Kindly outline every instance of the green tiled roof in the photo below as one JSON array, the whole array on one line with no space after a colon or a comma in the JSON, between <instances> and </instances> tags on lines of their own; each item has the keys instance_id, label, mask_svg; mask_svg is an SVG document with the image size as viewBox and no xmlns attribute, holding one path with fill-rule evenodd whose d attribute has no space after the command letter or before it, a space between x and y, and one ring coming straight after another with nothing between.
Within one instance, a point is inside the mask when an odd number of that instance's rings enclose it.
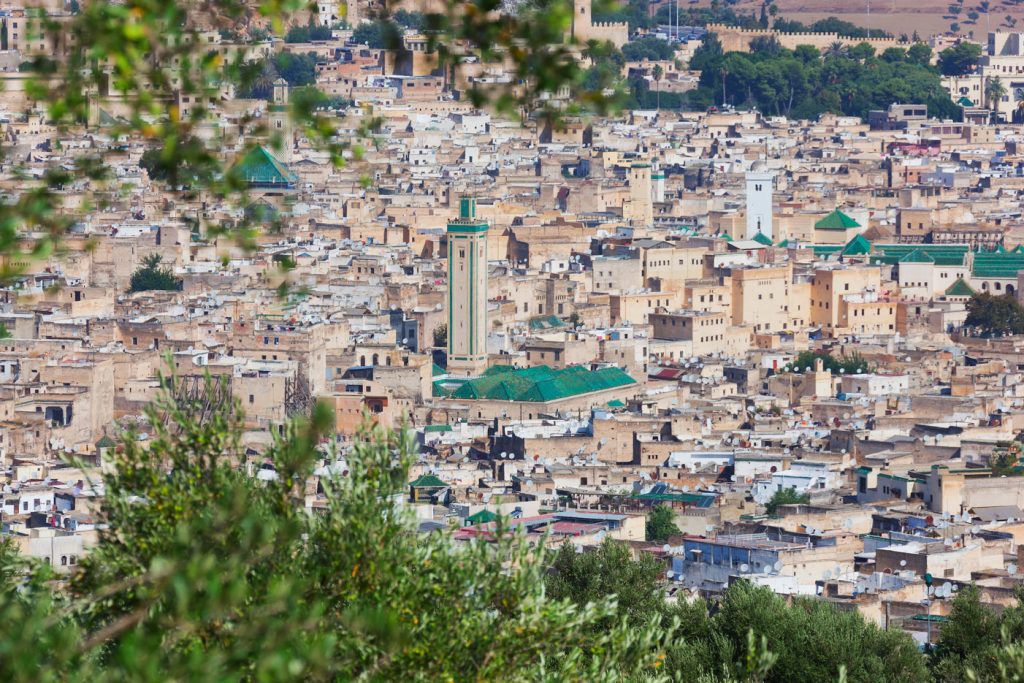
<instances>
[{"instance_id":1,"label":"green tiled roof","mask_svg":"<svg viewBox=\"0 0 1024 683\"><path fill-rule=\"evenodd\" d=\"M556 316L554 315L550 315L532 318L529 322L530 330L547 330L565 327L565 323Z\"/></svg>"},{"instance_id":2,"label":"green tiled roof","mask_svg":"<svg viewBox=\"0 0 1024 683\"><path fill-rule=\"evenodd\" d=\"M424 432L434 432L441 433L453 431L451 425L445 424L435 424L433 425L428 425L424 426Z\"/></svg>"},{"instance_id":3,"label":"green tiled roof","mask_svg":"<svg viewBox=\"0 0 1024 683\"><path fill-rule=\"evenodd\" d=\"M869 253L871 249L871 243L862 235L858 234L846 244L842 251L842 255L865 255Z\"/></svg>"},{"instance_id":4,"label":"green tiled roof","mask_svg":"<svg viewBox=\"0 0 1024 683\"><path fill-rule=\"evenodd\" d=\"M841 211L837 209L815 223L814 229L827 230L843 230L861 227L859 223L855 220Z\"/></svg>"},{"instance_id":5,"label":"green tiled roof","mask_svg":"<svg viewBox=\"0 0 1024 683\"><path fill-rule=\"evenodd\" d=\"M950 296L973 296L974 292L963 278L958 278L952 285L945 290L945 295Z\"/></svg>"},{"instance_id":6,"label":"green tiled roof","mask_svg":"<svg viewBox=\"0 0 1024 683\"><path fill-rule=\"evenodd\" d=\"M499 515L489 510L484 509L470 516L466 517L466 521L471 524L479 524L492 523L499 519Z\"/></svg>"},{"instance_id":7,"label":"green tiled roof","mask_svg":"<svg viewBox=\"0 0 1024 683\"><path fill-rule=\"evenodd\" d=\"M264 187L288 187L294 185L298 180L297 175L289 170L287 166L274 157L272 153L263 146L258 146L250 150L235 167L234 171L242 181L251 186Z\"/></svg>"},{"instance_id":8,"label":"green tiled roof","mask_svg":"<svg viewBox=\"0 0 1024 683\"><path fill-rule=\"evenodd\" d=\"M928 254L928 252L923 249L916 249L899 259L899 263L935 263L935 259Z\"/></svg>"},{"instance_id":9,"label":"green tiled roof","mask_svg":"<svg viewBox=\"0 0 1024 683\"><path fill-rule=\"evenodd\" d=\"M827 256L836 253L841 252L844 246L838 245L812 245L812 250L815 256Z\"/></svg>"},{"instance_id":10,"label":"green tiled roof","mask_svg":"<svg viewBox=\"0 0 1024 683\"><path fill-rule=\"evenodd\" d=\"M635 384L635 380L621 370L613 367L592 371L582 366L573 366L559 370L545 366L517 369L507 366L492 366L481 376L466 382L451 394L456 399L498 400L532 402L547 402L598 391Z\"/></svg>"},{"instance_id":11,"label":"green tiled roof","mask_svg":"<svg viewBox=\"0 0 1024 683\"><path fill-rule=\"evenodd\" d=\"M718 236L720 237L720 238L730 242L733 241L731 237L728 233L724 233Z\"/></svg>"},{"instance_id":12,"label":"green tiled roof","mask_svg":"<svg viewBox=\"0 0 1024 683\"><path fill-rule=\"evenodd\" d=\"M968 245L954 244L948 245L922 244L875 244L870 259L871 263L877 264L882 263L892 265L901 262L908 256L919 251L926 252L928 256L936 265L949 266L963 265L965 258L969 251ZM909 262L921 262L912 260Z\"/></svg>"},{"instance_id":13,"label":"green tiled roof","mask_svg":"<svg viewBox=\"0 0 1024 683\"><path fill-rule=\"evenodd\" d=\"M754 241L766 246L770 246L773 244L772 239L760 232L759 232L751 239Z\"/></svg>"},{"instance_id":14,"label":"green tiled roof","mask_svg":"<svg viewBox=\"0 0 1024 683\"><path fill-rule=\"evenodd\" d=\"M961 106L968 107L973 107L975 106L972 100L971 100L965 96L963 96L957 100L957 104Z\"/></svg>"},{"instance_id":15,"label":"green tiled roof","mask_svg":"<svg viewBox=\"0 0 1024 683\"><path fill-rule=\"evenodd\" d=\"M433 475L426 474L409 483L410 486L416 488L443 488L449 486L443 481Z\"/></svg>"},{"instance_id":16,"label":"green tiled roof","mask_svg":"<svg viewBox=\"0 0 1024 683\"><path fill-rule=\"evenodd\" d=\"M976 253L973 258L972 271L972 276L983 278L1015 278L1019 270L1024 270L1024 254L1014 253Z\"/></svg>"},{"instance_id":17,"label":"green tiled roof","mask_svg":"<svg viewBox=\"0 0 1024 683\"><path fill-rule=\"evenodd\" d=\"M432 376L436 377L438 376L447 374L447 371L436 363L432 363Z\"/></svg>"},{"instance_id":18,"label":"green tiled roof","mask_svg":"<svg viewBox=\"0 0 1024 683\"><path fill-rule=\"evenodd\" d=\"M779 243L777 246L781 248L788 248L789 246L789 240L787 239Z\"/></svg>"}]
</instances>

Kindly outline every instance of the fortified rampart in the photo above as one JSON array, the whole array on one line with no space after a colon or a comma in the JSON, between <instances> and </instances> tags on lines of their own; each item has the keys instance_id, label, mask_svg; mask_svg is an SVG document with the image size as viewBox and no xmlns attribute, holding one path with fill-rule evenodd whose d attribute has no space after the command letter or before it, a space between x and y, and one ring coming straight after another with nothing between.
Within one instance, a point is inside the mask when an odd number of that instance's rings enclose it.
<instances>
[{"instance_id":1,"label":"fortified rampart","mask_svg":"<svg viewBox=\"0 0 1024 683\"><path fill-rule=\"evenodd\" d=\"M747 29L719 24L707 24L707 32L716 34L724 51L750 52L750 43L757 38L776 38L783 47L791 50L800 45L809 45L823 51L837 43L847 46L852 46L862 43L869 43L879 52L892 47L908 48L911 44L892 38L858 38L843 36L833 32L816 32L788 33L767 29Z\"/></svg>"}]
</instances>

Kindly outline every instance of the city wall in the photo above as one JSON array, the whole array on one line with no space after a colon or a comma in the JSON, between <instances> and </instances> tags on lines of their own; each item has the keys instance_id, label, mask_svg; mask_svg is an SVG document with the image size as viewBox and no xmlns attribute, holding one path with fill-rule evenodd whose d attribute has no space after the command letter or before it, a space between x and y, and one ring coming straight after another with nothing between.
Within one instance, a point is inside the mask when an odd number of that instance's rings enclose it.
<instances>
[{"instance_id":1,"label":"city wall","mask_svg":"<svg viewBox=\"0 0 1024 683\"><path fill-rule=\"evenodd\" d=\"M785 33L767 29L745 29L719 24L707 24L707 32L716 34L725 52L733 51L750 52L750 42L756 39L774 37L778 39L782 47L792 50L799 45L809 45L823 51L837 42L847 47L867 42L880 52L891 47L907 48L911 45L894 38L856 38L841 36L836 33L823 32Z\"/></svg>"}]
</instances>

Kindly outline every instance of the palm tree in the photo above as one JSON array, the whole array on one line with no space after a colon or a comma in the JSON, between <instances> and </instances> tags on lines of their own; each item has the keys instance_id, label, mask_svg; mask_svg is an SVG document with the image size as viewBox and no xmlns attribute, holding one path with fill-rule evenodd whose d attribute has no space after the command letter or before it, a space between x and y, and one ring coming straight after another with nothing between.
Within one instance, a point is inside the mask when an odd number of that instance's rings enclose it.
<instances>
[{"instance_id":1,"label":"palm tree","mask_svg":"<svg viewBox=\"0 0 1024 683\"><path fill-rule=\"evenodd\" d=\"M847 51L846 46L840 41L834 41L827 47L825 54L829 56L839 57L845 55Z\"/></svg>"},{"instance_id":2,"label":"palm tree","mask_svg":"<svg viewBox=\"0 0 1024 683\"><path fill-rule=\"evenodd\" d=\"M995 114L998 113L999 103L1006 94L1007 90L999 77L995 77L988 80L985 86L986 107Z\"/></svg>"},{"instance_id":3,"label":"palm tree","mask_svg":"<svg viewBox=\"0 0 1024 683\"><path fill-rule=\"evenodd\" d=\"M653 68L652 75L656 85L656 107L660 112L660 81L663 75L663 69L660 64L656 64Z\"/></svg>"}]
</instances>

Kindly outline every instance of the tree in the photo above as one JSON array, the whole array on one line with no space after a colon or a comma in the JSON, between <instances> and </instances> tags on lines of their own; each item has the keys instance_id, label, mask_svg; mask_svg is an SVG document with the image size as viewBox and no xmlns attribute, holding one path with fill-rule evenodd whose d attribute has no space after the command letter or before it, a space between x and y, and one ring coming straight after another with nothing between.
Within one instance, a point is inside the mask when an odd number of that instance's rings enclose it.
<instances>
[{"instance_id":1,"label":"tree","mask_svg":"<svg viewBox=\"0 0 1024 683\"><path fill-rule=\"evenodd\" d=\"M656 505L651 510L647 516L646 523L646 537L648 541L659 542L663 542L673 535L677 535L681 533L675 522L675 514L670 506L663 505Z\"/></svg>"},{"instance_id":2,"label":"tree","mask_svg":"<svg viewBox=\"0 0 1024 683\"><path fill-rule=\"evenodd\" d=\"M803 372L809 369L813 371L818 360L822 361L823 369L836 374L857 374L871 371L871 367L861 355L855 351L847 355L836 357L825 351L803 351L795 359L783 367L783 372Z\"/></svg>"},{"instance_id":3,"label":"tree","mask_svg":"<svg viewBox=\"0 0 1024 683\"><path fill-rule=\"evenodd\" d=\"M423 13L415 11L410 11L403 9L399 9L393 14L393 19L397 24L406 28L418 31L423 29L425 22L425 18Z\"/></svg>"},{"instance_id":4,"label":"tree","mask_svg":"<svg viewBox=\"0 0 1024 683\"><path fill-rule=\"evenodd\" d=\"M974 328L983 336L1010 334L1018 334L1024 332L1024 309L1012 294L1006 294L995 296L988 292L972 295L967 304L968 314L963 325L969 328Z\"/></svg>"},{"instance_id":5,"label":"tree","mask_svg":"<svg viewBox=\"0 0 1024 683\"><path fill-rule=\"evenodd\" d=\"M172 150L167 147L147 149L140 158L139 167L145 170L151 180L165 183L174 188L191 187L209 182L211 175L215 172L212 167L215 162L214 158L208 154L202 141L194 137L189 137L176 142ZM183 155L185 160L174 156L175 153Z\"/></svg>"},{"instance_id":6,"label":"tree","mask_svg":"<svg viewBox=\"0 0 1024 683\"><path fill-rule=\"evenodd\" d=\"M914 43L911 47L907 49L906 56L906 61L923 67L929 67L931 62L932 50L927 44L919 42L915 39Z\"/></svg>"},{"instance_id":7,"label":"tree","mask_svg":"<svg viewBox=\"0 0 1024 683\"><path fill-rule=\"evenodd\" d=\"M807 504L811 501L809 493L797 493L795 487L789 488L782 488L776 491L769 502L766 506L766 511L769 516L775 516L780 505L801 504Z\"/></svg>"},{"instance_id":8,"label":"tree","mask_svg":"<svg viewBox=\"0 0 1024 683\"><path fill-rule=\"evenodd\" d=\"M857 611L839 611L824 601L805 598L795 599L791 608L786 601L766 587L756 587L745 581L738 581L727 590L712 621L714 632L730 645L730 652L742 653L750 632L765 639L766 648L777 658L774 665L763 679L767 683L796 683L843 680L854 682L924 683L929 680L925 662L909 634L896 629L884 630L866 622ZM845 678L840 675L840 670L845 670Z\"/></svg>"},{"instance_id":9,"label":"tree","mask_svg":"<svg viewBox=\"0 0 1024 683\"><path fill-rule=\"evenodd\" d=\"M158 290L171 291L179 290L179 282L170 268L161 268L162 257L154 252L143 259L143 264L131 275L129 292L137 292Z\"/></svg>"},{"instance_id":10,"label":"tree","mask_svg":"<svg viewBox=\"0 0 1024 683\"><path fill-rule=\"evenodd\" d=\"M651 28L654 24L651 18L648 0L629 0L624 3L614 0L600 0L593 4L592 19L596 22L628 22L630 34L640 29Z\"/></svg>"},{"instance_id":11,"label":"tree","mask_svg":"<svg viewBox=\"0 0 1024 683\"><path fill-rule=\"evenodd\" d=\"M319 41L330 40L332 36L332 32L330 26L317 25L310 19L309 23L305 26L296 25L291 27L285 37L285 43L302 43L314 41Z\"/></svg>"},{"instance_id":12,"label":"tree","mask_svg":"<svg viewBox=\"0 0 1024 683\"><path fill-rule=\"evenodd\" d=\"M995 680L994 655L1000 641L1000 620L990 608L980 602L980 589L973 585L961 587L955 598L946 622L942 625L939 637L930 659L934 680L938 683L951 683L968 679L966 671L971 670L984 681Z\"/></svg>"},{"instance_id":13,"label":"tree","mask_svg":"<svg viewBox=\"0 0 1024 683\"><path fill-rule=\"evenodd\" d=\"M994 112L998 110L999 104L1007 93L1007 89L999 77L995 77L987 80L984 91L987 108Z\"/></svg>"},{"instance_id":14,"label":"tree","mask_svg":"<svg viewBox=\"0 0 1024 683\"><path fill-rule=\"evenodd\" d=\"M962 42L939 53L939 67L943 75L963 75L973 72L979 61L982 53L982 47L976 43Z\"/></svg>"},{"instance_id":15,"label":"tree","mask_svg":"<svg viewBox=\"0 0 1024 683\"><path fill-rule=\"evenodd\" d=\"M273 59L273 65L278 74L288 82L291 87L313 84L316 78L316 59L313 53L305 54L298 54L286 52L278 52Z\"/></svg>"},{"instance_id":16,"label":"tree","mask_svg":"<svg viewBox=\"0 0 1024 683\"><path fill-rule=\"evenodd\" d=\"M628 545L606 538L595 550L579 553L572 543L564 543L555 556L545 582L547 595L557 601L568 600L580 606L600 601L612 596L616 599L618 617L624 618L631 627L639 627L659 618L665 611L664 595L657 584L663 573L663 565L649 554L633 559ZM595 623L594 627L602 629L615 623L615 617L607 616L604 623Z\"/></svg>"},{"instance_id":17,"label":"tree","mask_svg":"<svg viewBox=\"0 0 1024 683\"><path fill-rule=\"evenodd\" d=\"M663 69L660 64L656 64L652 71L652 76L657 86L657 103L656 108L660 111L660 92L661 94L660 84L663 74Z\"/></svg>"},{"instance_id":18,"label":"tree","mask_svg":"<svg viewBox=\"0 0 1024 683\"><path fill-rule=\"evenodd\" d=\"M392 22L381 20L362 23L353 32L352 41L358 44L364 44L371 48L378 49L395 49L401 45L401 34L397 26Z\"/></svg>"},{"instance_id":19,"label":"tree","mask_svg":"<svg viewBox=\"0 0 1024 683\"><path fill-rule=\"evenodd\" d=\"M392 501L404 489L415 450L411 435L366 425L346 457L347 474L320 474L328 508L312 516L296 501L325 456L319 444L333 433L334 414L319 405L308 419L290 424L266 452L261 478L249 475L240 436L244 421L237 403L205 405L202 398L176 398L167 390L148 411L150 440L143 442L128 433L114 456L99 517L108 526L72 577L66 601L52 593L52 570L12 559L9 544L0 544L0 618L19 627L0 630L0 667L8 680L495 680L616 681L631 675L652 676L664 650L660 637L671 632L652 623L630 623L607 594L582 605L544 595L546 556L513 533L499 532L493 543L478 541L457 547L445 534L416 534L415 520ZM663 602L659 593L635 597L651 607ZM208 376L206 390L214 391L218 380Z\"/></svg>"},{"instance_id":20,"label":"tree","mask_svg":"<svg viewBox=\"0 0 1024 683\"><path fill-rule=\"evenodd\" d=\"M443 348L447 346L448 334L447 324L443 323L435 327L432 334L434 347Z\"/></svg>"},{"instance_id":21,"label":"tree","mask_svg":"<svg viewBox=\"0 0 1024 683\"><path fill-rule=\"evenodd\" d=\"M624 45L621 51L627 61L638 61L647 60L654 61L671 59L674 55L674 51L668 42L651 36L646 36L630 42Z\"/></svg>"}]
</instances>

